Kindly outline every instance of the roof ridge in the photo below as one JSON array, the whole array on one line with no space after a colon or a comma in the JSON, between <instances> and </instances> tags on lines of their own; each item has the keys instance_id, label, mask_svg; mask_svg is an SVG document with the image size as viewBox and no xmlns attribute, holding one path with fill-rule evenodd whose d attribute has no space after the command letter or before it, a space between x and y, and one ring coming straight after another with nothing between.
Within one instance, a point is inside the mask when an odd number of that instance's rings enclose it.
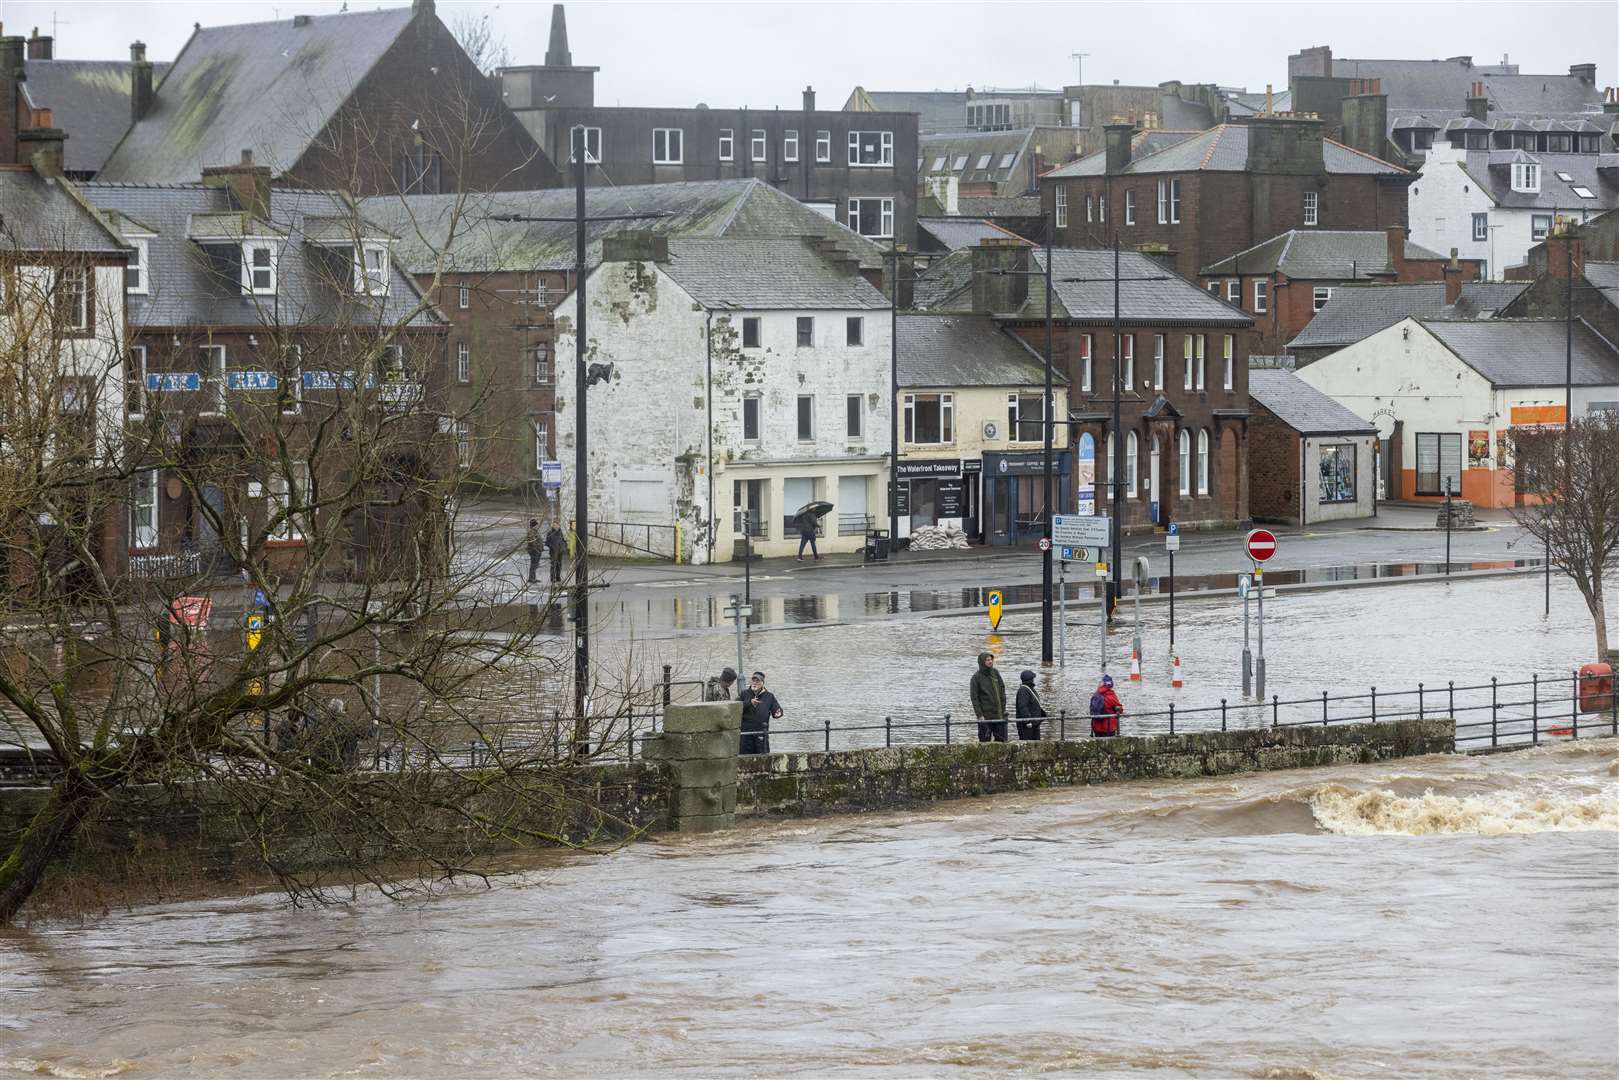
<instances>
[{"instance_id":1,"label":"roof ridge","mask_svg":"<svg viewBox=\"0 0 1619 1080\"><path fill-rule=\"evenodd\" d=\"M1387 166L1399 173L1411 175L1421 175L1419 174L1411 174L1409 170L1377 156L1327 137L1323 137L1323 142L1328 143L1350 152Z\"/></svg>"}]
</instances>

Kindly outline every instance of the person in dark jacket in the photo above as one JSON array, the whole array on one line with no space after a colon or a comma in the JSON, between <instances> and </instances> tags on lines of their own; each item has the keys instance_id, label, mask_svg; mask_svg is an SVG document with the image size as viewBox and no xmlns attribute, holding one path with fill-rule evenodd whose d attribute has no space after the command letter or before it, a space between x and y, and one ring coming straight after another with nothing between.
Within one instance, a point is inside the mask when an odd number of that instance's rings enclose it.
<instances>
[{"instance_id":1,"label":"person in dark jacket","mask_svg":"<svg viewBox=\"0 0 1619 1080\"><path fill-rule=\"evenodd\" d=\"M527 581L531 584L537 582L537 573L544 550L544 545L538 519L531 519L526 532L525 545L529 561Z\"/></svg>"},{"instance_id":2,"label":"person in dark jacket","mask_svg":"<svg viewBox=\"0 0 1619 1080\"><path fill-rule=\"evenodd\" d=\"M807 510L797 515L794 519L799 531L800 539L800 545L797 556L797 561L802 561L803 551L806 545L810 548L815 561L820 559L816 543L816 533L818 525L818 517L812 512Z\"/></svg>"},{"instance_id":3,"label":"person in dark jacket","mask_svg":"<svg viewBox=\"0 0 1619 1080\"><path fill-rule=\"evenodd\" d=\"M978 722L978 738L980 742L996 741L1007 742L1006 698L1003 680L994 666L994 654L982 651L978 656L978 668L970 682L970 697L973 710Z\"/></svg>"},{"instance_id":4,"label":"person in dark jacket","mask_svg":"<svg viewBox=\"0 0 1619 1080\"><path fill-rule=\"evenodd\" d=\"M1092 695L1090 701L1092 737L1113 737L1119 734L1123 707L1115 691L1112 676L1104 674L1097 689Z\"/></svg>"},{"instance_id":5,"label":"person in dark jacket","mask_svg":"<svg viewBox=\"0 0 1619 1080\"><path fill-rule=\"evenodd\" d=\"M783 712L774 694L765 687L764 672L754 671L750 679L750 684L739 693L738 699L742 704L740 747L740 754L760 754L769 753L769 724L772 719L779 719Z\"/></svg>"},{"instance_id":6,"label":"person in dark jacket","mask_svg":"<svg viewBox=\"0 0 1619 1080\"><path fill-rule=\"evenodd\" d=\"M737 672L727 665L718 676L710 677L706 683L704 693L704 702L732 701L732 689L737 679Z\"/></svg>"},{"instance_id":7,"label":"person in dark jacket","mask_svg":"<svg viewBox=\"0 0 1619 1080\"><path fill-rule=\"evenodd\" d=\"M1015 712L1017 720L1017 733L1021 741L1039 741L1041 737L1041 720L1046 717L1042 704L1035 689L1035 671L1025 670L1020 673L1020 686L1016 695Z\"/></svg>"},{"instance_id":8,"label":"person in dark jacket","mask_svg":"<svg viewBox=\"0 0 1619 1080\"><path fill-rule=\"evenodd\" d=\"M550 555L550 582L555 583L561 582L563 560L566 550L566 540L559 526L553 522L546 534L544 540L544 546Z\"/></svg>"}]
</instances>

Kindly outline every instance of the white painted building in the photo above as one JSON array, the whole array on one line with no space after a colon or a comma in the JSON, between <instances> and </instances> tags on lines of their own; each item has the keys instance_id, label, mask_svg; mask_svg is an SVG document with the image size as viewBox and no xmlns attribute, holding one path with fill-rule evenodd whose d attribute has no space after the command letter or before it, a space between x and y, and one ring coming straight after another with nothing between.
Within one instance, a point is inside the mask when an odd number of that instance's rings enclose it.
<instances>
[{"instance_id":1,"label":"white painted building","mask_svg":"<svg viewBox=\"0 0 1619 1080\"><path fill-rule=\"evenodd\" d=\"M1560 320L1517 320L1449 321L1408 318L1298 370L1296 375L1377 427L1389 499L1442 499L1446 491L1485 507L1509 507L1517 501L1508 434L1511 428L1564 422L1565 324ZM1576 324L1573 342L1573 410L1576 416L1619 402L1619 350L1582 321Z\"/></svg>"},{"instance_id":2,"label":"white painted building","mask_svg":"<svg viewBox=\"0 0 1619 1080\"><path fill-rule=\"evenodd\" d=\"M738 553L746 520L755 552L766 556L795 555L800 538L791 520L805 503L824 500L834 507L822 521L821 552L858 550L885 507L890 429L890 322L888 302L851 262L813 238L689 240L622 234L604 241L602 264L587 277L587 351L601 380L589 389L589 491L593 552L627 554L618 543L691 562L728 561ZM561 506L573 506L576 415L569 382L557 394L557 447L565 468ZM558 356L572 356L576 345L571 295L556 307Z\"/></svg>"},{"instance_id":3,"label":"white painted building","mask_svg":"<svg viewBox=\"0 0 1619 1080\"><path fill-rule=\"evenodd\" d=\"M1619 205L1619 160L1610 154L1580 153L1543 153L1524 150L1469 150L1447 144L1435 144L1429 151L1408 196L1410 237L1414 243L1444 253L1456 248L1460 258L1484 260L1489 280L1502 280L1505 269L1525 263L1529 248L1545 239L1559 216L1580 223Z\"/></svg>"}]
</instances>

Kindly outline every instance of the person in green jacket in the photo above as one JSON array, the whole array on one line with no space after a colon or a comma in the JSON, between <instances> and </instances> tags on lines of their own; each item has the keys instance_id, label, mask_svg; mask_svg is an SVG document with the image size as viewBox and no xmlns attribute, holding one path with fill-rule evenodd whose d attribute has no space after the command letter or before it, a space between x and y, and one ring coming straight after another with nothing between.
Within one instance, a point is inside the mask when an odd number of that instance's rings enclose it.
<instances>
[{"instance_id":1,"label":"person in green jacket","mask_svg":"<svg viewBox=\"0 0 1619 1080\"><path fill-rule=\"evenodd\" d=\"M978 738L980 742L1007 742L1008 731L1005 687L1001 676L994 666L994 654L982 651L978 656L978 668L970 682L970 697L973 710L978 722Z\"/></svg>"}]
</instances>

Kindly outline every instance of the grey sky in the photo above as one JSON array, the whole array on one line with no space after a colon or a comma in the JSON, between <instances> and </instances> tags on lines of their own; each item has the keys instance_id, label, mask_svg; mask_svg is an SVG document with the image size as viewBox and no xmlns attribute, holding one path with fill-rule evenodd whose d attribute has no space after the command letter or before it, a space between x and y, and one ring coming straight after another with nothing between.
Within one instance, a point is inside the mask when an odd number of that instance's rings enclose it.
<instances>
[{"instance_id":1,"label":"grey sky","mask_svg":"<svg viewBox=\"0 0 1619 1080\"><path fill-rule=\"evenodd\" d=\"M1533 0L1529 2L1389 3L1297 0L1281 3L1208 2L894 3L614 3L574 1L566 5L574 63L599 66L598 104L797 106L803 86L815 85L821 107L839 107L853 86L910 90L975 86L1058 86L1075 79L1073 52L1086 52L1084 81L1150 84L1173 78L1262 90L1267 81L1285 87L1287 55L1305 46L1329 44L1337 56L1417 59L1469 54L1481 62L1499 62L1504 51L1527 73L1566 73L1570 63L1596 62L1599 86L1619 83L1619 5L1610 0ZM213 26L335 12L336 0L101 2L86 0L0 0L0 18L8 33L26 33L33 25L48 33L55 15L60 58L127 58L129 41L144 39L153 59L172 59L197 20ZM440 3L437 10L448 24L463 12L492 19L516 63L539 63L543 59L551 4L522 1ZM352 9L399 5L354 0Z\"/></svg>"}]
</instances>

